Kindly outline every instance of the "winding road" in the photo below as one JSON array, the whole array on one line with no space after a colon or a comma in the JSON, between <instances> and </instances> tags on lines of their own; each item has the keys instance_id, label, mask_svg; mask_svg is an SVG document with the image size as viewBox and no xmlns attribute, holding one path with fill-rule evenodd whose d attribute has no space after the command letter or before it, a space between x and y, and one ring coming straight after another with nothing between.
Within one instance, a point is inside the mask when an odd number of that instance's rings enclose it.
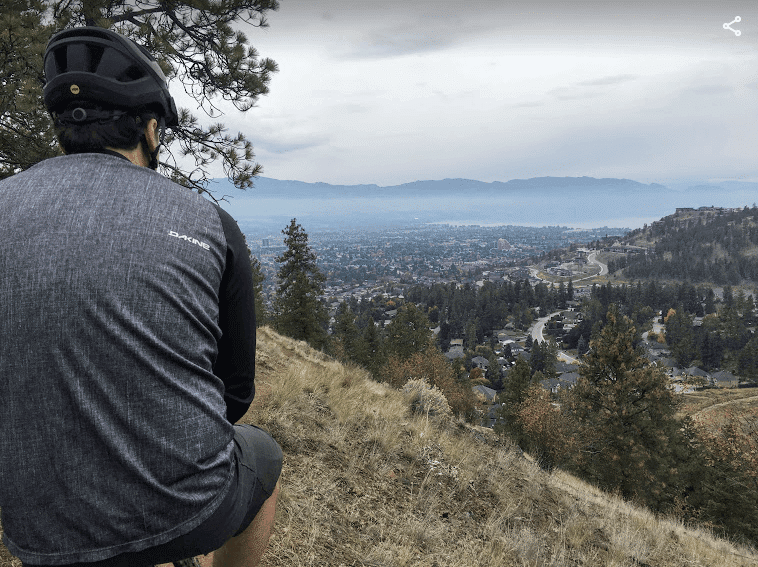
<instances>
[{"instance_id":1,"label":"winding road","mask_svg":"<svg viewBox=\"0 0 758 567\"><path fill-rule=\"evenodd\" d=\"M591 276L589 277L603 276L608 274L608 266L597 259L597 252L592 252L588 257L588 262L598 265L600 268L600 272L595 276ZM584 279L590 279L588 278L581 278Z\"/></svg>"},{"instance_id":2,"label":"winding road","mask_svg":"<svg viewBox=\"0 0 758 567\"><path fill-rule=\"evenodd\" d=\"M600 276L604 276L608 275L608 266L597 259L597 252L593 252L588 255L588 263L597 265L599 268L599 273L575 279L572 278L572 282L574 283ZM554 285L553 283L538 276L539 270L535 265L528 268L533 278L540 279L540 280Z\"/></svg>"},{"instance_id":3,"label":"winding road","mask_svg":"<svg viewBox=\"0 0 758 567\"><path fill-rule=\"evenodd\" d=\"M540 343L545 341L544 334L544 328L547 322L554 316L560 314L560 310L537 320L531 330L531 336L534 342ZM597 259L597 251L589 254L587 259L589 263L599 266L599 273L576 279L571 279L574 283L595 277L608 275L608 266ZM563 351L559 351L557 355L558 359L574 364L579 364L579 360L569 355ZM529 267L530 272L533 277L554 285L553 282L538 277L539 269L536 267Z\"/></svg>"},{"instance_id":4,"label":"winding road","mask_svg":"<svg viewBox=\"0 0 758 567\"><path fill-rule=\"evenodd\" d=\"M546 323L555 315L559 315L561 311L552 313L545 317L539 318L535 323L531 330L531 335L534 342L540 343L545 341L544 335L543 331ZM572 357L563 351L559 351L557 354L557 358L572 364L579 364L579 362L576 358Z\"/></svg>"}]
</instances>

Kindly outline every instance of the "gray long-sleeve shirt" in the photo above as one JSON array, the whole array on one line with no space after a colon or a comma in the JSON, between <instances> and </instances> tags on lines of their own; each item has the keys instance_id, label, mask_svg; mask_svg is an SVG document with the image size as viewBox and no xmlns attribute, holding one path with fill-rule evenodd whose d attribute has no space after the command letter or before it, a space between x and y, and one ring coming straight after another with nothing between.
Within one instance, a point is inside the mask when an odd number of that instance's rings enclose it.
<instances>
[{"instance_id":1,"label":"gray long-sleeve shirt","mask_svg":"<svg viewBox=\"0 0 758 567\"><path fill-rule=\"evenodd\" d=\"M164 543L196 527L217 508L232 477L233 423L245 413L254 396L255 323L251 271L245 241L232 217L210 202L148 169L107 154L80 154L50 159L0 183L0 506L6 547L24 562L49 565L98 560Z\"/></svg>"}]
</instances>

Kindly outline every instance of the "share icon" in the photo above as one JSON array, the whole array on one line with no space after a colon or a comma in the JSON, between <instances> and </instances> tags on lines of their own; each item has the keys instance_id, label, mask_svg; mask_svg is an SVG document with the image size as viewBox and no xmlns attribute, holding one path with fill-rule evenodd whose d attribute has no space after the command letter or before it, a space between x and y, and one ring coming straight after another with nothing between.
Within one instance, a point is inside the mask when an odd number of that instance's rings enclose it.
<instances>
[{"instance_id":1,"label":"share icon","mask_svg":"<svg viewBox=\"0 0 758 567\"><path fill-rule=\"evenodd\" d=\"M736 16L734 20L732 22L728 23L724 23L723 26L724 29L728 29L734 32L736 36L740 36L742 31L731 28L731 24L737 23L741 21L741 17L740 16Z\"/></svg>"}]
</instances>

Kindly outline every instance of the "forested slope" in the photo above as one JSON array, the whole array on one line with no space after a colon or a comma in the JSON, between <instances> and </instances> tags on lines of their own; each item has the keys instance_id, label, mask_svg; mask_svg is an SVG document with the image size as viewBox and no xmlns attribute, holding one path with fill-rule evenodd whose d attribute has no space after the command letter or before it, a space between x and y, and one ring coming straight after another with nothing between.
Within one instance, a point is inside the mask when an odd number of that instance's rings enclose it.
<instances>
[{"instance_id":1,"label":"forested slope","mask_svg":"<svg viewBox=\"0 0 758 567\"><path fill-rule=\"evenodd\" d=\"M758 281L758 209L753 208L735 209L680 209L676 214L665 217L648 227L630 232L625 238L625 242L652 247L647 255L631 255L609 262L609 272L623 270L623 275L629 279L674 279L696 283L707 282L719 285L737 285L742 283Z\"/></svg>"}]
</instances>

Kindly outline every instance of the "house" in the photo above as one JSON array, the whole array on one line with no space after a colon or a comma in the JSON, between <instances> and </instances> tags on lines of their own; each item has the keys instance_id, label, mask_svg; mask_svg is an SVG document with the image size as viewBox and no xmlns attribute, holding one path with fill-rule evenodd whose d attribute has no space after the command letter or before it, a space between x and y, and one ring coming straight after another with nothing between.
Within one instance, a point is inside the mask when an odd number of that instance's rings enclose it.
<instances>
[{"instance_id":1,"label":"house","mask_svg":"<svg viewBox=\"0 0 758 567\"><path fill-rule=\"evenodd\" d=\"M575 386L579 378L579 374L575 372L567 372L562 374L557 378L547 379L540 381L540 386L553 394L557 394L562 389L568 390Z\"/></svg>"},{"instance_id":2,"label":"house","mask_svg":"<svg viewBox=\"0 0 758 567\"><path fill-rule=\"evenodd\" d=\"M565 324L574 324L574 325L583 320L583 316L581 312L567 310L562 312L562 316Z\"/></svg>"},{"instance_id":3,"label":"house","mask_svg":"<svg viewBox=\"0 0 758 567\"><path fill-rule=\"evenodd\" d=\"M528 362L531 360L531 352L522 351L518 353L518 357L519 357Z\"/></svg>"},{"instance_id":4,"label":"house","mask_svg":"<svg viewBox=\"0 0 758 567\"><path fill-rule=\"evenodd\" d=\"M720 371L711 375L711 381L712 385L718 388L737 388L739 384L739 379L729 371Z\"/></svg>"},{"instance_id":5,"label":"house","mask_svg":"<svg viewBox=\"0 0 758 567\"><path fill-rule=\"evenodd\" d=\"M558 393L561 387L560 383L558 379L546 379L540 381L540 386L544 389L554 394Z\"/></svg>"},{"instance_id":6,"label":"house","mask_svg":"<svg viewBox=\"0 0 758 567\"><path fill-rule=\"evenodd\" d=\"M661 358L657 360L658 366L663 369L664 372L671 377L679 374L680 372L678 367L677 362L674 358L669 357L667 358Z\"/></svg>"},{"instance_id":7,"label":"house","mask_svg":"<svg viewBox=\"0 0 758 567\"><path fill-rule=\"evenodd\" d=\"M488 368L489 362L486 358L479 356L472 358L472 367L477 367L486 372Z\"/></svg>"},{"instance_id":8,"label":"house","mask_svg":"<svg viewBox=\"0 0 758 567\"><path fill-rule=\"evenodd\" d=\"M497 395L497 391L491 388L481 385L471 387L475 395L483 397L486 403L490 404L495 402Z\"/></svg>"},{"instance_id":9,"label":"house","mask_svg":"<svg viewBox=\"0 0 758 567\"><path fill-rule=\"evenodd\" d=\"M579 378L579 374L575 372L565 372L558 377L559 387L563 389L569 389L573 388L576 384Z\"/></svg>"},{"instance_id":10,"label":"house","mask_svg":"<svg viewBox=\"0 0 758 567\"><path fill-rule=\"evenodd\" d=\"M559 374L566 373L574 373L579 367L575 364L574 364L560 360L556 361L555 369Z\"/></svg>"},{"instance_id":11,"label":"house","mask_svg":"<svg viewBox=\"0 0 758 567\"><path fill-rule=\"evenodd\" d=\"M487 427L494 428L494 426L501 417L497 414L501 408L503 404L494 404L489 407L487 421L482 424Z\"/></svg>"},{"instance_id":12,"label":"house","mask_svg":"<svg viewBox=\"0 0 758 567\"><path fill-rule=\"evenodd\" d=\"M444 355L448 360L452 360L465 357L464 356L463 346L454 346L451 344L450 348Z\"/></svg>"},{"instance_id":13,"label":"house","mask_svg":"<svg viewBox=\"0 0 758 567\"><path fill-rule=\"evenodd\" d=\"M710 375L703 370L694 366L684 369L682 372L685 378L703 379L706 383L710 381Z\"/></svg>"},{"instance_id":14,"label":"house","mask_svg":"<svg viewBox=\"0 0 758 567\"><path fill-rule=\"evenodd\" d=\"M484 414L482 417L482 425L486 427L493 428L499 417L497 412L503 405L495 403L497 396L497 391L491 388L481 385L479 385L472 388L474 395L481 399L487 406L484 410Z\"/></svg>"}]
</instances>

